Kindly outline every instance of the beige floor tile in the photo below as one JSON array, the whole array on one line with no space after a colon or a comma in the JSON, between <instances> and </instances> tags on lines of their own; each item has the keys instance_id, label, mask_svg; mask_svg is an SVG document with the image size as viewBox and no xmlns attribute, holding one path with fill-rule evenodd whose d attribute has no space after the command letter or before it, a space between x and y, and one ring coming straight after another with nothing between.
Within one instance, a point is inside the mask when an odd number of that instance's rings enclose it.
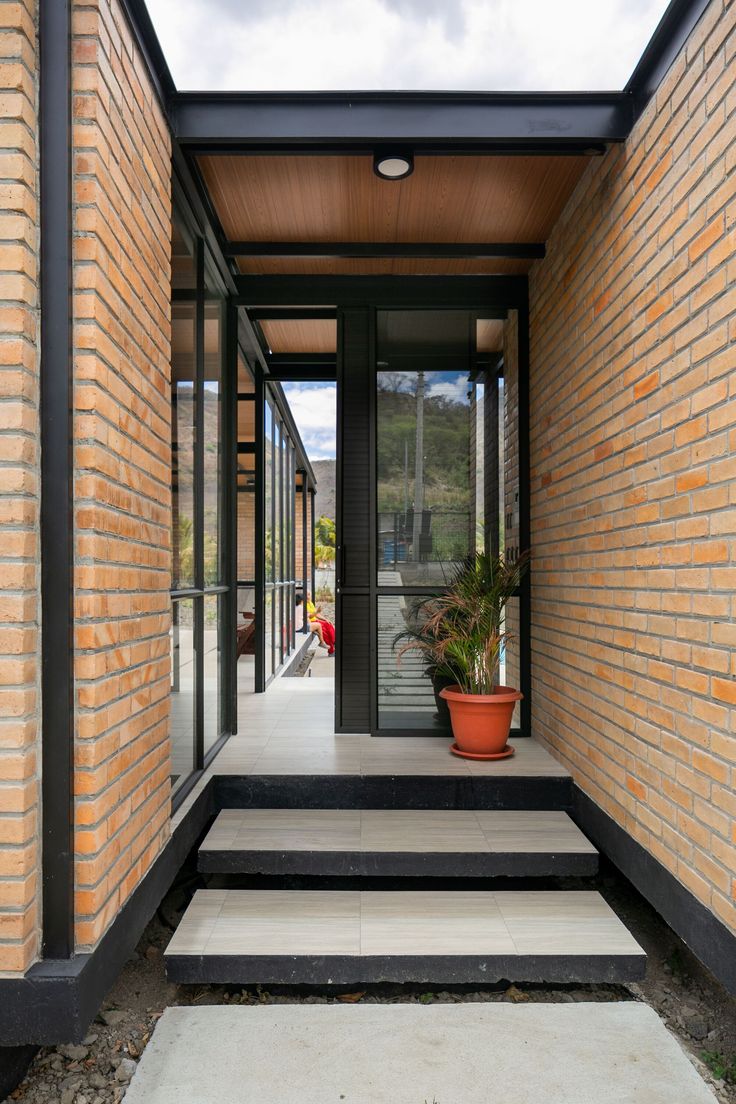
<instances>
[{"instance_id":1,"label":"beige floor tile","mask_svg":"<svg viewBox=\"0 0 736 1104\"><path fill-rule=\"evenodd\" d=\"M277 809L273 810L227 810L228 818L221 824L222 814L218 817L203 844L204 850L349 851L358 851L360 847L360 812L356 810L302 810Z\"/></svg>"},{"instance_id":2,"label":"beige floor tile","mask_svg":"<svg viewBox=\"0 0 736 1104\"><path fill-rule=\"evenodd\" d=\"M455 955L514 954L514 943L492 894L455 892L451 893L433 892L363 893L361 912L361 947L363 955Z\"/></svg>"},{"instance_id":3,"label":"beige floor tile","mask_svg":"<svg viewBox=\"0 0 736 1104\"><path fill-rule=\"evenodd\" d=\"M396 851L442 853L487 852L489 848L484 835L473 813L438 810L422 811L390 810L364 810L361 816L361 846L364 851L389 852Z\"/></svg>"},{"instance_id":4,"label":"beige floor tile","mask_svg":"<svg viewBox=\"0 0 736 1104\"><path fill-rule=\"evenodd\" d=\"M566 813L554 811L525 811L476 811L475 816L492 851L510 853L596 853L596 849L577 827Z\"/></svg>"}]
</instances>

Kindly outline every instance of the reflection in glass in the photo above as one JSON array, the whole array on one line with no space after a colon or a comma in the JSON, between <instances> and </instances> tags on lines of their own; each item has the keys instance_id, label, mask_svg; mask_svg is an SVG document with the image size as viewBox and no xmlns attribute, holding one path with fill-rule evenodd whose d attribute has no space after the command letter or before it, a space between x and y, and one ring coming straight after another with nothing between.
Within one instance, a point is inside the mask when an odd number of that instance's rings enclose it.
<instances>
[{"instance_id":1,"label":"reflection in glass","mask_svg":"<svg viewBox=\"0 0 736 1104\"><path fill-rule=\"evenodd\" d=\"M267 582L272 582L274 577L273 554L273 490L272 486L273 474L273 414L270 402L266 401L264 405L264 541L265 545L264 552L265 578Z\"/></svg>"},{"instance_id":2,"label":"reflection in glass","mask_svg":"<svg viewBox=\"0 0 736 1104\"><path fill-rule=\"evenodd\" d=\"M265 659L264 663L265 677L268 678L274 673L273 640L273 588L267 588L264 598L264 643Z\"/></svg>"},{"instance_id":3,"label":"reflection in glass","mask_svg":"<svg viewBox=\"0 0 736 1104\"><path fill-rule=\"evenodd\" d=\"M171 765L172 785L186 778L195 767L194 725L195 721L195 662L193 624L194 618L192 598L173 601L170 635L171 671Z\"/></svg>"},{"instance_id":4,"label":"reflection in glass","mask_svg":"<svg viewBox=\"0 0 736 1104\"><path fill-rule=\"evenodd\" d=\"M278 583L282 578L282 565L281 561L282 539L281 490L281 437L279 420L275 418L273 429L273 484L274 518L273 541L274 578Z\"/></svg>"},{"instance_id":5,"label":"reflection in glass","mask_svg":"<svg viewBox=\"0 0 736 1104\"><path fill-rule=\"evenodd\" d=\"M221 659L220 618L221 595L209 595L204 598L204 628L203 645L204 667L204 750L205 756L222 733Z\"/></svg>"},{"instance_id":6,"label":"reflection in glass","mask_svg":"<svg viewBox=\"0 0 736 1104\"><path fill-rule=\"evenodd\" d=\"M195 435L195 304L178 302L172 305L172 352L171 375L172 425L172 589L184 589L194 586L194 459Z\"/></svg>"},{"instance_id":7,"label":"reflection in glass","mask_svg":"<svg viewBox=\"0 0 736 1104\"><path fill-rule=\"evenodd\" d=\"M505 621L502 629L508 634L502 655L499 673L500 684L510 686L516 689L521 688L520 655L520 628L520 601L518 597L512 597L508 602L505 612ZM520 702L515 705L512 721L512 727L517 729L520 725Z\"/></svg>"},{"instance_id":8,"label":"reflection in glass","mask_svg":"<svg viewBox=\"0 0 736 1104\"><path fill-rule=\"evenodd\" d=\"M205 305L205 346L203 399L204 415L204 493L203 512L204 534L204 576L205 586L215 585L221 581L219 558L220 540L220 511L221 423L222 305L219 301L207 301Z\"/></svg>"},{"instance_id":9,"label":"reflection in glass","mask_svg":"<svg viewBox=\"0 0 736 1104\"><path fill-rule=\"evenodd\" d=\"M418 370L377 372L377 419L378 585L443 584L475 546L475 495L471 493L470 464L477 461L471 415L468 371L428 371Z\"/></svg>"},{"instance_id":10,"label":"reflection in glass","mask_svg":"<svg viewBox=\"0 0 736 1104\"><path fill-rule=\"evenodd\" d=\"M415 729L436 730L439 734L445 731L438 722L437 707L432 680L426 668L426 661L420 651L406 648L407 638L404 634L417 625L420 606L427 596L404 595L378 597L378 723L380 729Z\"/></svg>"}]
</instances>

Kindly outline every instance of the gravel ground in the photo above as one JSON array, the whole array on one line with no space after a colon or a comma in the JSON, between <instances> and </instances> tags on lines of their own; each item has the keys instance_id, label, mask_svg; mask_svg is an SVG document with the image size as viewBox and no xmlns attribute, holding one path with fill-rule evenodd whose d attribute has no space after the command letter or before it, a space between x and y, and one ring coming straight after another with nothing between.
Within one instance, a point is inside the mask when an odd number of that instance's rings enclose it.
<instances>
[{"instance_id":1,"label":"gravel ground","mask_svg":"<svg viewBox=\"0 0 736 1104\"><path fill-rule=\"evenodd\" d=\"M595 883L649 954L647 979L640 984L625 986L509 987L492 990L468 987L437 991L405 986L374 986L362 991L273 988L269 991L218 986L180 987L166 982L162 954L177 918L198 881L191 873L169 894L116 983L82 1045L42 1049L35 1059L25 1081L8 1099L26 1104L119 1104L139 1058L165 1006L175 1005L361 1002L374 1003L415 1002L557 1002L643 1000L654 1007L690 1055L723 1104L736 1104L736 1002L718 985L642 898L612 870L605 870Z\"/></svg>"}]
</instances>

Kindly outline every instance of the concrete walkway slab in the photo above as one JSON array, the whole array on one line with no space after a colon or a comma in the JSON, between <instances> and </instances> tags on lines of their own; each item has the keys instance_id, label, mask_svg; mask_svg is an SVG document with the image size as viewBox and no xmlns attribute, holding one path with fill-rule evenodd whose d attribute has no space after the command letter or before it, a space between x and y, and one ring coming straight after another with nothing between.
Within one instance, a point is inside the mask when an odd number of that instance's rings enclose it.
<instances>
[{"instance_id":1,"label":"concrete walkway slab","mask_svg":"<svg viewBox=\"0 0 736 1104\"><path fill-rule=\"evenodd\" d=\"M521 1104L714 1104L714 1096L655 1012L646 1005L631 1002L604 1004L312 1005L170 1008L163 1014L125 1097L125 1104L179 1104L187 1099L202 1104L484 1104L494 1101Z\"/></svg>"}]
</instances>

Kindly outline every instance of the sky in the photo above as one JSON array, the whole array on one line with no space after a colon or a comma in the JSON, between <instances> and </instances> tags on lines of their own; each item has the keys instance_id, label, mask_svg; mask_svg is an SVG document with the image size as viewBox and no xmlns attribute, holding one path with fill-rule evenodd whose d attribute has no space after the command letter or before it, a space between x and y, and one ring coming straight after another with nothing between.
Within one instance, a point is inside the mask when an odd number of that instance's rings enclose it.
<instances>
[{"instance_id":1,"label":"sky","mask_svg":"<svg viewBox=\"0 0 736 1104\"><path fill-rule=\"evenodd\" d=\"M335 458L336 454L336 385L332 383L305 383L287 382L282 385L295 421L310 461Z\"/></svg>"},{"instance_id":2,"label":"sky","mask_svg":"<svg viewBox=\"0 0 736 1104\"><path fill-rule=\"evenodd\" d=\"M666 0L146 0L177 88L193 90L448 89L464 90L607 90L623 88L667 5Z\"/></svg>"}]
</instances>

